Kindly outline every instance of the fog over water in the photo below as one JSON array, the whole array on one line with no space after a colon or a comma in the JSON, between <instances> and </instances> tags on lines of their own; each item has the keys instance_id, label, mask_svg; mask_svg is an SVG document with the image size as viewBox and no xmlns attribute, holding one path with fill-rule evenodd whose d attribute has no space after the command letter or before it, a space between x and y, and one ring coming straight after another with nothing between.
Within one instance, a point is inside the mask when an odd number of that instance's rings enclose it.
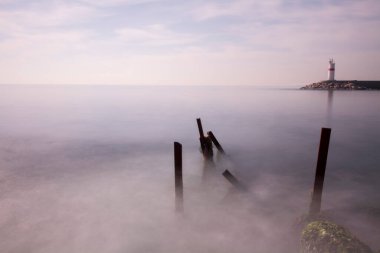
<instances>
[{"instance_id":1,"label":"fog over water","mask_svg":"<svg viewBox=\"0 0 380 253\"><path fill-rule=\"evenodd\" d=\"M322 209L375 250L380 249L380 91L313 91L277 89L259 89L251 87L184 87L66 86L0 86L0 252L60 252L64 253L103 252L254 252L263 253L298 252L299 236L294 230L293 223L301 215L307 212L314 178L321 127L331 127L332 131L323 198ZM216 167L206 170L199 146L196 117L201 117L205 131L212 130L228 154L227 158L215 157ZM173 144L174 140L183 144L184 214L176 214L174 206L174 185ZM227 168L249 188L245 193L236 192L221 174Z\"/></svg>"}]
</instances>

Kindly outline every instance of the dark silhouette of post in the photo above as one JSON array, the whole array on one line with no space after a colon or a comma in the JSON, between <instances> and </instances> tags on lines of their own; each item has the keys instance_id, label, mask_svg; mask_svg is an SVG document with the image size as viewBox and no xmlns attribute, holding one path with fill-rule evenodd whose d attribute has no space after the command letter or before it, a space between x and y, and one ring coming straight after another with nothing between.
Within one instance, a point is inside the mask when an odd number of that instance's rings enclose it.
<instances>
[{"instance_id":1,"label":"dark silhouette of post","mask_svg":"<svg viewBox=\"0 0 380 253\"><path fill-rule=\"evenodd\" d=\"M208 136L204 136L203 128L202 125L201 120L200 118L196 118L199 132L199 137L201 148L203 154L206 159L211 159L213 156L212 141Z\"/></svg>"},{"instance_id":2,"label":"dark silhouette of post","mask_svg":"<svg viewBox=\"0 0 380 253\"><path fill-rule=\"evenodd\" d=\"M217 148L220 153L225 154L225 151L224 150L216 138L212 132L213 131L209 131L208 134L208 135L214 144L216 148Z\"/></svg>"},{"instance_id":3,"label":"dark silhouette of post","mask_svg":"<svg viewBox=\"0 0 380 253\"><path fill-rule=\"evenodd\" d=\"M205 138L202 125L201 120L200 118L195 119L197 120L197 124L199 133L199 139L201 148L203 155L205 152Z\"/></svg>"},{"instance_id":4,"label":"dark silhouette of post","mask_svg":"<svg viewBox=\"0 0 380 253\"><path fill-rule=\"evenodd\" d=\"M182 146L179 142L174 142L174 157L175 177L175 203L176 211L179 212L183 212L183 188L182 167Z\"/></svg>"},{"instance_id":5,"label":"dark silhouette of post","mask_svg":"<svg viewBox=\"0 0 380 253\"><path fill-rule=\"evenodd\" d=\"M328 90L328 99L327 104L326 121L326 125L327 127L331 127L332 126L332 122L333 106L333 100L334 90Z\"/></svg>"},{"instance_id":6,"label":"dark silhouette of post","mask_svg":"<svg viewBox=\"0 0 380 253\"><path fill-rule=\"evenodd\" d=\"M223 172L223 176L234 186L238 189L242 191L244 191L247 189L234 177L236 176L233 176L227 169Z\"/></svg>"},{"instance_id":7,"label":"dark silhouette of post","mask_svg":"<svg viewBox=\"0 0 380 253\"><path fill-rule=\"evenodd\" d=\"M200 137L204 137L203 127L202 126L201 119L199 118L195 119L197 120L197 123Z\"/></svg>"},{"instance_id":8,"label":"dark silhouette of post","mask_svg":"<svg viewBox=\"0 0 380 253\"><path fill-rule=\"evenodd\" d=\"M325 174L329 145L331 130L330 128L322 128L321 133L320 145L319 148L317 165L316 170L315 179L312 197L309 212L310 215L314 215L319 213L321 209L321 205L323 186Z\"/></svg>"}]
</instances>

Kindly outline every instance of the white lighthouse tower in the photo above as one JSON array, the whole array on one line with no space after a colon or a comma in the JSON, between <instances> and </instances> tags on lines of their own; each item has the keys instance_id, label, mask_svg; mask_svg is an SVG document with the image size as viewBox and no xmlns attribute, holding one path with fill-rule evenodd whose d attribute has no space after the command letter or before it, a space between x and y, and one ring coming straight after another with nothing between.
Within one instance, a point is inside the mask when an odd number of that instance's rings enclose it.
<instances>
[{"instance_id":1,"label":"white lighthouse tower","mask_svg":"<svg viewBox=\"0 0 380 253\"><path fill-rule=\"evenodd\" d=\"M331 81L335 80L335 63L333 59L330 59L329 61L328 76L328 80Z\"/></svg>"}]
</instances>

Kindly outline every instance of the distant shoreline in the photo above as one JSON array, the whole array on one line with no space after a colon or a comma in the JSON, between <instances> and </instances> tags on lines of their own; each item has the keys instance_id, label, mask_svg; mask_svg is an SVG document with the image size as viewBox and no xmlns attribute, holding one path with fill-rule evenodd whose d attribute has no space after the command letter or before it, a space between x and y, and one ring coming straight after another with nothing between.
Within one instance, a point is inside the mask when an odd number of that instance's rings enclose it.
<instances>
[{"instance_id":1,"label":"distant shoreline","mask_svg":"<svg viewBox=\"0 0 380 253\"><path fill-rule=\"evenodd\" d=\"M326 81L322 81L315 83L310 84L300 88L300 89L307 90L380 90L380 81L369 81L347 80L324 80Z\"/></svg>"}]
</instances>

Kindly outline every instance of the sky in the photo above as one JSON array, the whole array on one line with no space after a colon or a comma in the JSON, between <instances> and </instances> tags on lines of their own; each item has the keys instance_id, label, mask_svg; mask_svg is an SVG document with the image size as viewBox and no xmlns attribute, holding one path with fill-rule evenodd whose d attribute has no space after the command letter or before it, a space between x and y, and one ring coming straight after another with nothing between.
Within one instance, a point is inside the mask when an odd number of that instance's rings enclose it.
<instances>
[{"instance_id":1,"label":"sky","mask_svg":"<svg viewBox=\"0 0 380 253\"><path fill-rule=\"evenodd\" d=\"M289 85L301 85L327 79L328 60L333 57L336 62L336 79L380 80L380 0L312 0L308 1L294 0L257 0L213 1L189 0L185 1L161 0L0 0L0 84L113 84L136 85Z\"/></svg>"}]
</instances>

